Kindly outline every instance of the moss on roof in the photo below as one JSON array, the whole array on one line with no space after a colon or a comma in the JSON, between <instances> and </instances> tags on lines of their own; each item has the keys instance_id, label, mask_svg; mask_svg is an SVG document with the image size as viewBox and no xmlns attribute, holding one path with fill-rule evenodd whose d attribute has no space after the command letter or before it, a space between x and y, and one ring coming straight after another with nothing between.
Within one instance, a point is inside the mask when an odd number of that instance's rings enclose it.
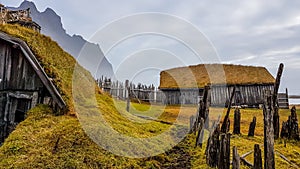
<instances>
[{"instance_id":1,"label":"moss on roof","mask_svg":"<svg viewBox=\"0 0 300 169\"><path fill-rule=\"evenodd\" d=\"M269 72L266 68L262 67L249 66L226 64L201 64L185 67L175 68L163 71L160 74L160 89L164 89L193 88L202 88L206 85L211 84L216 84L239 85L262 84L271 84L275 82L274 78Z\"/></svg>"},{"instance_id":2,"label":"moss on roof","mask_svg":"<svg viewBox=\"0 0 300 169\"><path fill-rule=\"evenodd\" d=\"M48 76L53 79L53 82L56 87L67 105L67 111L71 114L75 114L74 109L72 95L72 84L73 72L76 62L76 61L71 55L66 52L54 41L49 37L41 34L33 30L16 25L4 24L6 25L0 25L0 31L12 36L20 39L26 42L28 46L29 46L39 62ZM81 67L79 66L80 71L90 77L90 73Z\"/></svg>"}]
</instances>

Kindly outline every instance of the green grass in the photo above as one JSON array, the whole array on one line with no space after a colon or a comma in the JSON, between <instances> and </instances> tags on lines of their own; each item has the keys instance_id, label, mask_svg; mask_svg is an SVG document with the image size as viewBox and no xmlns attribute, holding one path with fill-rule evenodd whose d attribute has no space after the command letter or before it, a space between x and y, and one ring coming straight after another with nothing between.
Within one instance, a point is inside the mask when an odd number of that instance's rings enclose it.
<instances>
[{"instance_id":1,"label":"green grass","mask_svg":"<svg viewBox=\"0 0 300 169\"><path fill-rule=\"evenodd\" d=\"M130 113L125 111L125 103L121 101L113 101L112 98L95 87L94 80L86 70L79 66L75 73L75 78L81 79L73 90L72 87L72 82L74 67L76 61L49 38L31 30L17 26L5 25L1 25L0 30L7 33L20 38L27 42L42 65L48 75L54 78L54 82L68 105L68 109L65 115L56 116L54 112L48 107L44 105L40 105L27 113L27 118L17 126L16 130L12 132L0 148L0 168L120 168L158 168L179 166L183 153L188 160L188 164L195 168L206 168L204 152L205 148L201 149L199 147L195 148L195 136L190 134L174 148L164 153L148 158L129 158L115 155L97 145L91 138L89 138L85 131L93 132L97 134L101 133L98 129L105 124L98 122L99 109L108 126L110 126L116 131L124 135L136 138L147 138L159 135L165 132L175 132L173 128L168 124L155 121L146 120L136 117L136 115L150 116L166 122L175 122L178 115L180 112L182 125L175 129L180 130L188 127L189 117L195 114L197 109L195 107L187 106L182 107L176 106L166 106L132 103ZM232 136L232 142L231 146L237 146L240 155L253 149L254 144L262 144L263 136L262 110L254 109L241 109L242 116L242 135L236 136ZM300 147L299 142L288 141L286 149L282 140L277 140L275 146L275 148L300 167ZM159 145L173 142L173 137L166 137L164 142L157 141L151 144L135 144L140 146L141 149L159 149ZM247 135L249 124L253 116L257 116L257 124L255 137L248 138ZM276 155L276 168L291 168L288 164ZM113 145L119 138L112 138L107 134L102 134L103 141ZM134 150L134 148L130 142L124 141L119 151ZM280 111L281 120L287 120L289 113L287 110ZM225 110L216 108L211 108L211 114L217 114ZM74 115L82 115L75 113L81 110L86 113L84 117L78 119ZM252 155L246 158L251 162L253 161ZM73 96L79 104L73 104ZM230 118L232 122L233 116L231 112ZM74 93L74 97L72 91L79 91ZM298 110L298 117L300 117Z\"/></svg>"},{"instance_id":2,"label":"green grass","mask_svg":"<svg viewBox=\"0 0 300 169\"><path fill-rule=\"evenodd\" d=\"M7 25L0 25L0 31L1 31L25 41L31 49L49 77L52 78L55 85L66 102L68 107L67 112L73 114L74 114L74 109L72 101L73 101L72 94L72 81L74 68L76 64L76 60L70 55L63 50L56 42L52 41L50 37L45 36L35 31L16 25L5 24ZM79 66L78 65L78 69L87 76L90 76L88 72Z\"/></svg>"}]
</instances>

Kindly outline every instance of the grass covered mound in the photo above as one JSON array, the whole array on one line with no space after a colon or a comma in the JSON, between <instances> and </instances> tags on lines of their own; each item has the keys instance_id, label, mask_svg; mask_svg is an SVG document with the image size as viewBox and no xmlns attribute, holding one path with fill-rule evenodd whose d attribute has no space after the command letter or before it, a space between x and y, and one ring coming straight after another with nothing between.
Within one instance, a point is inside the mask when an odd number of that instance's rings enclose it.
<instances>
[{"instance_id":1,"label":"grass covered mound","mask_svg":"<svg viewBox=\"0 0 300 169\"><path fill-rule=\"evenodd\" d=\"M36 57L48 76L53 79L54 84L65 101L68 107L69 113L74 114L72 99L72 80L73 72L76 61L73 57L66 52L54 41L49 37L48 37L30 29L15 25L5 24L7 25L0 25L0 31L8 34L14 37L19 38L27 43L30 48ZM85 69L80 70L88 76L89 74Z\"/></svg>"},{"instance_id":2,"label":"grass covered mound","mask_svg":"<svg viewBox=\"0 0 300 169\"><path fill-rule=\"evenodd\" d=\"M88 168L117 167L122 168L130 166L155 166L158 162L152 159L146 160L132 159L116 156L101 148L88 137L83 130L81 125L75 116L70 116L75 114L72 91L72 84L74 68L76 64L76 60L62 49L59 45L48 37L26 28L15 25L0 25L0 31L20 39L26 42L44 69L48 76L52 78L55 85L66 102L68 107L66 115L55 116L56 112L54 112L46 106L39 106L27 113L27 117L25 121L21 122L5 141L0 148L0 168ZM165 129L169 128L169 124L163 124L159 122L141 123L137 123L129 120L122 115L116 109L110 96L103 94L94 86L92 86L96 96L98 107L102 111L105 118L115 130L124 134L135 137L143 138L159 134ZM94 80L88 71L77 65L76 69L76 73L84 77L90 83L95 85ZM167 158L166 154L162 156L160 159ZM82 107L86 109L85 103ZM84 103L90 100L83 100Z\"/></svg>"}]
</instances>

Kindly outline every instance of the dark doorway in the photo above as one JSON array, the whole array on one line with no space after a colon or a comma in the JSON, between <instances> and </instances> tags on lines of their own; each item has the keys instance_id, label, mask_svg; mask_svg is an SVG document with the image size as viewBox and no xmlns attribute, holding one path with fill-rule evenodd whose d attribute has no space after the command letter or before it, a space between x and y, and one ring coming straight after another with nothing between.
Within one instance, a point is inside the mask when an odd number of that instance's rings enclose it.
<instances>
[{"instance_id":1,"label":"dark doorway","mask_svg":"<svg viewBox=\"0 0 300 169\"><path fill-rule=\"evenodd\" d=\"M25 120L25 113L29 110L30 106L30 100L26 99L17 99L17 105L15 113L15 123L19 123Z\"/></svg>"}]
</instances>

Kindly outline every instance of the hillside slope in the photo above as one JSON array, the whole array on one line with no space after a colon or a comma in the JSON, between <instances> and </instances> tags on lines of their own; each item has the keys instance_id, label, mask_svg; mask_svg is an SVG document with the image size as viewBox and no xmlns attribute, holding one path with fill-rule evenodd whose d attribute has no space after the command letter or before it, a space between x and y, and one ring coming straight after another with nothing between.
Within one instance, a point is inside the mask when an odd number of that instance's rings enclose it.
<instances>
[{"instance_id":1,"label":"hillside slope","mask_svg":"<svg viewBox=\"0 0 300 169\"><path fill-rule=\"evenodd\" d=\"M47 106L41 105L28 112L26 120L20 123L17 127L15 131L13 131L0 148L0 168L94 168L111 167L124 168L136 166L149 166L147 167L155 166L158 161L150 159L131 159L114 155L101 148L86 135L79 121L74 115L76 115L74 107L72 92L72 82L74 67L76 63L75 59L70 55L62 50L57 43L53 41L48 37L26 28L14 25L0 25L0 31L24 40L32 50L41 64L47 74L52 78L55 85L67 103L68 109L65 115L56 116L54 112ZM90 83L94 83L95 91L99 108L112 127L119 132L131 136L143 138L156 135L169 128L169 124L163 124L158 122L142 123L138 123L130 121L120 114L114 105L113 101L110 96L103 94L98 90L90 73L80 66L76 67L77 72L84 76ZM158 155L159 161L167 161L167 155ZM149 145L148 149L156 146L154 145ZM127 142L126 145L131 145Z\"/></svg>"},{"instance_id":2,"label":"hillside slope","mask_svg":"<svg viewBox=\"0 0 300 169\"><path fill-rule=\"evenodd\" d=\"M78 35L69 35L63 27L61 18L53 9L49 8L42 12L38 11L34 3L30 1L23 1L20 6L16 8L10 7L10 9L25 9L30 8L32 19L39 24L42 28L41 32L46 35L51 37L54 40L66 51L74 57L78 58L82 48L84 47L89 51L84 53L85 56L80 56L87 60L92 60L96 58L101 61L99 67L95 68L94 62L90 63L91 62L85 62L79 63L94 74L97 70L97 77L105 76L112 77L113 73L113 69L111 64L104 55L99 45L89 42Z\"/></svg>"}]
</instances>

